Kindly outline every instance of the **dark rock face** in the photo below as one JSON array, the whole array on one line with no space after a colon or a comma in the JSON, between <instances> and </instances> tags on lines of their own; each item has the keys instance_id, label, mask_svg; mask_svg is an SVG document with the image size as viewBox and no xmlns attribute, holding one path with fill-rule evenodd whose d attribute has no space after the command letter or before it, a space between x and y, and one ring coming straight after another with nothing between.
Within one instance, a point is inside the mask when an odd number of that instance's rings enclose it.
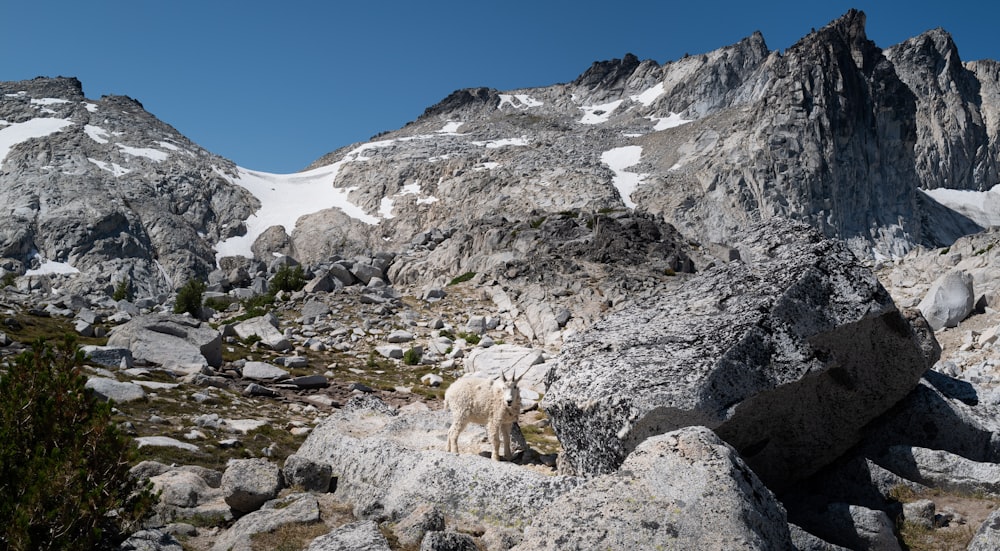
<instances>
[{"instance_id":1,"label":"dark rock face","mask_svg":"<svg viewBox=\"0 0 1000 551\"><path fill-rule=\"evenodd\" d=\"M743 260L709 270L680 286L676 291L614 313L562 348L559 366L549 373L549 389L543 404L563 445L565 470L583 475L614 471L628 453L646 438L688 425L705 425L735 446L763 481L776 490L808 475L858 442L861 428L903 398L936 359L939 349L921 317L899 312L884 289L841 243L823 238L803 225L781 221L754 227L739 246Z\"/></svg>"}]
</instances>

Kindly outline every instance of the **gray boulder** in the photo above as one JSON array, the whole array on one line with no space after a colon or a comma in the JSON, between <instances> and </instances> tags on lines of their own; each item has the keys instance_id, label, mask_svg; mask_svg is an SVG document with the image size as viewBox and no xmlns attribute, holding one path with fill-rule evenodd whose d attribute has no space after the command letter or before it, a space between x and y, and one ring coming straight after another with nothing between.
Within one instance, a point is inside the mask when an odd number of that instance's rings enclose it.
<instances>
[{"instance_id":1,"label":"gray boulder","mask_svg":"<svg viewBox=\"0 0 1000 551\"><path fill-rule=\"evenodd\" d=\"M418 505L412 512L393 527L393 532L401 546L411 548L420 545L425 535L429 532L445 530L445 519L443 513L437 508L429 504Z\"/></svg>"},{"instance_id":2,"label":"gray boulder","mask_svg":"<svg viewBox=\"0 0 1000 551\"><path fill-rule=\"evenodd\" d=\"M278 321L274 314L269 313L265 315L249 319L235 325L233 329L242 340L254 335L260 338L262 343L275 350L282 351L287 350L293 347L278 328Z\"/></svg>"},{"instance_id":3,"label":"gray boulder","mask_svg":"<svg viewBox=\"0 0 1000 551\"><path fill-rule=\"evenodd\" d=\"M206 324L186 316L162 313L136 317L113 330L106 346L130 349L134 359L155 363L164 367L186 371L196 370L206 366L218 367L222 365L221 333Z\"/></svg>"},{"instance_id":4,"label":"gray boulder","mask_svg":"<svg viewBox=\"0 0 1000 551\"><path fill-rule=\"evenodd\" d=\"M388 542L380 531L376 522L369 520L355 522L340 527L323 536L319 537L312 541L305 551L391 551Z\"/></svg>"},{"instance_id":5,"label":"gray boulder","mask_svg":"<svg viewBox=\"0 0 1000 551\"><path fill-rule=\"evenodd\" d=\"M234 510L243 513L251 512L260 508L265 502L276 498L283 485L281 470L267 459L258 458L256 459L238 459L230 461L222 477L221 486L226 503Z\"/></svg>"},{"instance_id":6,"label":"gray boulder","mask_svg":"<svg viewBox=\"0 0 1000 551\"><path fill-rule=\"evenodd\" d=\"M894 533L894 524L884 511L869 509L861 506L842 503L830 503L824 509L811 512L815 517L812 522L814 534L825 541L851 549L860 549L874 551L902 551Z\"/></svg>"},{"instance_id":7,"label":"gray boulder","mask_svg":"<svg viewBox=\"0 0 1000 551\"><path fill-rule=\"evenodd\" d=\"M290 378L289 372L279 367L264 362L254 361L249 361L244 364L242 371L243 378L266 381L278 381Z\"/></svg>"},{"instance_id":8,"label":"gray boulder","mask_svg":"<svg viewBox=\"0 0 1000 551\"><path fill-rule=\"evenodd\" d=\"M140 386L130 382L121 382L114 379L102 377L92 377L86 382L85 387L91 390L99 397L104 400L110 400L115 402L122 403L145 399L146 395L145 391Z\"/></svg>"},{"instance_id":9,"label":"gray boulder","mask_svg":"<svg viewBox=\"0 0 1000 551\"><path fill-rule=\"evenodd\" d=\"M282 471L284 476L285 483L289 486L298 486L308 491L325 492L329 490L332 478L332 469L329 464L319 463L293 453L286 458Z\"/></svg>"},{"instance_id":10,"label":"gray boulder","mask_svg":"<svg viewBox=\"0 0 1000 551\"><path fill-rule=\"evenodd\" d=\"M991 514L981 525L970 542L967 547L967 551L994 551L1000 548L1000 508Z\"/></svg>"},{"instance_id":11,"label":"gray boulder","mask_svg":"<svg viewBox=\"0 0 1000 551\"><path fill-rule=\"evenodd\" d=\"M613 313L562 347L559 365L548 373L549 389L543 404L564 449L564 472L591 474L613 472L636 446L649 437L692 424L708 426L733 445L767 485L779 491L839 457L860 440L860 429L905 397L939 356L939 347L918 312L901 313L872 273L839 241L824 239L802 224L778 221L749 228L747 238L739 244L745 262L735 261L711 269L682 283L676 290Z\"/></svg>"},{"instance_id":12,"label":"gray boulder","mask_svg":"<svg viewBox=\"0 0 1000 551\"><path fill-rule=\"evenodd\" d=\"M954 271L946 274L932 284L925 297L920 303L918 307L929 324L935 331L947 327L955 327L973 312L975 301L975 296L973 288L973 276L964 271Z\"/></svg>"},{"instance_id":13,"label":"gray boulder","mask_svg":"<svg viewBox=\"0 0 1000 551\"><path fill-rule=\"evenodd\" d=\"M615 473L594 478L554 500L552 504L537 513L525 531L524 541L514 550L609 549L651 549L655 546L688 550L751 549L768 550L793 549L784 509L730 446L705 427L687 427L674 432L650 438L638 446Z\"/></svg>"},{"instance_id":14,"label":"gray boulder","mask_svg":"<svg viewBox=\"0 0 1000 551\"><path fill-rule=\"evenodd\" d=\"M419 549L421 551L478 551L478 547L473 537L467 534L450 531L433 531L426 534L421 542Z\"/></svg>"},{"instance_id":15,"label":"gray boulder","mask_svg":"<svg viewBox=\"0 0 1000 551\"><path fill-rule=\"evenodd\" d=\"M123 542L119 545L119 551L183 551L184 549L181 543L171 535L159 529L143 529L131 535Z\"/></svg>"},{"instance_id":16,"label":"gray boulder","mask_svg":"<svg viewBox=\"0 0 1000 551\"><path fill-rule=\"evenodd\" d=\"M79 348L83 351L86 360L92 363L106 367L113 368L121 367L124 360L126 368L131 368L133 364L133 357L131 351L127 348L92 345L86 345Z\"/></svg>"},{"instance_id":17,"label":"gray boulder","mask_svg":"<svg viewBox=\"0 0 1000 551\"><path fill-rule=\"evenodd\" d=\"M277 500L269 501L261 508L242 517L230 528L223 533L215 540L212 551L251 551L252 535L260 533L271 532L282 526L291 524L314 523L320 521L320 515L318 503L315 497L310 494L292 494Z\"/></svg>"},{"instance_id":18,"label":"gray boulder","mask_svg":"<svg viewBox=\"0 0 1000 551\"><path fill-rule=\"evenodd\" d=\"M883 467L902 477L930 487L968 495L977 494L1000 496L1000 463L973 461L946 451L907 446L891 446L880 456L873 459Z\"/></svg>"}]
</instances>

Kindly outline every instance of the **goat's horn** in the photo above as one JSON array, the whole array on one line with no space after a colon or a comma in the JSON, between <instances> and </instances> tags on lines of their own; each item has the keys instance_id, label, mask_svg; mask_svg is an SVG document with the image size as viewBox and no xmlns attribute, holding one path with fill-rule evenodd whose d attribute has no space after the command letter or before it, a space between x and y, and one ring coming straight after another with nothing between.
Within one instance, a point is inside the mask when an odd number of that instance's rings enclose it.
<instances>
[{"instance_id":1,"label":"goat's horn","mask_svg":"<svg viewBox=\"0 0 1000 551\"><path fill-rule=\"evenodd\" d=\"M500 377L503 382L507 382L507 379L506 379L504 370L501 369L500 373Z\"/></svg>"},{"instance_id":2,"label":"goat's horn","mask_svg":"<svg viewBox=\"0 0 1000 551\"><path fill-rule=\"evenodd\" d=\"M514 376L513 380L515 383L519 383L521 379L528 371L527 369L519 376Z\"/></svg>"}]
</instances>

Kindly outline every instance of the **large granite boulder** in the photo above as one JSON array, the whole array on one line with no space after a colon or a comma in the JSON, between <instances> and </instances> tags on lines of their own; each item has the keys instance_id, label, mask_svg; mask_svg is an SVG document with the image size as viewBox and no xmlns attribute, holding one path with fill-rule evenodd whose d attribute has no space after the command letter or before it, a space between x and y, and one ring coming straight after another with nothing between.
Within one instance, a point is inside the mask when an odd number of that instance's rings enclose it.
<instances>
[{"instance_id":1,"label":"large granite boulder","mask_svg":"<svg viewBox=\"0 0 1000 551\"><path fill-rule=\"evenodd\" d=\"M561 351L559 366L548 373L549 390L543 403L564 450L562 465L566 473L597 474L615 471L632 450L649 437L690 425L708 426L738 450L750 466L771 487L777 490L818 470L859 441L861 428L905 397L941 353L932 333L916 311L901 313L878 281L840 241L828 240L798 222L777 221L752 227L739 246L742 260L718 266L688 280L675 291L619 310L567 343Z\"/></svg>"},{"instance_id":2,"label":"large granite boulder","mask_svg":"<svg viewBox=\"0 0 1000 551\"><path fill-rule=\"evenodd\" d=\"M932 284L927 294L918 307L933 329L937 330L947 327L956 327L962 321L971 314L974 308L975 300L973 276L965 271L954 271L946 274Z\"/></svg>"},{"instance_id":3,"label":"large granite boulder","mask_svg":"<svg viewBox=\"0 0 1000 551\"><path fill-rule=\"evenodd\" d=\"M150 362L169 368L176 368L182 370L196 370L205 366L218 367L222 365L221 335L219 331L200 321L187 316L161 313L137 317L113 330L108 340L107 346L131 349L133 359Z\"/></svg>"},{"instance_id":4,"label":"large granite boulder","mask_svg":"<svg viewBox=\"0 0 1000 551\"><path fill-rule=\"evenodd\" d=\"M587 483L560 497L536 516L526 530L523 541L515 550L610 549L662 549L713 550L717 549L772 550L793 549L784 510L771 493L750 470L733 449L705 427L687 427L677 431L647 439L630 454L616 473L590 479Z\"/></svg>"}]
</instances>

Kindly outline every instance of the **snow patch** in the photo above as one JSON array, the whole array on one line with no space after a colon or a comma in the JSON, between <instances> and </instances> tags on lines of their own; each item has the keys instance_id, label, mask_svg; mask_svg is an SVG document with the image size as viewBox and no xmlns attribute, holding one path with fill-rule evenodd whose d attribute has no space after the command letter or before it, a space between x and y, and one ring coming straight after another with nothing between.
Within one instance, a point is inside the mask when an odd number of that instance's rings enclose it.
<instances>
[{"instance_id":1,"label":"snow patch","mask_svg":"<svg viewBox=\"0 0 1000 551\"><path fill-rule=\"evenodd\" d=\"M659 117L649 116L648 119L656 123L654 127L654 131L660 131L680 126L694 121L682 118L681 114L670 112L667 117Z\"/></svg>"},{"instance_id":2,"label":"snow patch","mask_svg":"<svg viewBox=\"0 0 1000 551\"><path fill-rule=\"evenodd\" d=\"M447 134L457 134L458 129L464 124L464 122L458 121L448 121L443 128L437 131L438 133Z\"/></svg>"},{"instance_id":3,"label":"snow patch","mask_svg":"<svg viewBox=\"0 0 1000 551\"><path fill-rule=\"evenodd\" d=\"M122 144L115 144L124 153L132 156L143 157L153 160L155 162L161 162L167 159L169 155L165 152L151 148L138 148L129 146Z\"/></svg>"},{"instance_id":4,"label":"snow patch","mask_svg":"<svg viewBox=\"0 0 1000 551\"><path fill-rule=\"evenodd\" d=\"M519 138L510 138L487 141L488 142L476 141L471 142L475 145L485 147L489 149L493 149L508 146L525 146L529 145L528 139L523 136Z\"/></svg>"},{"instance_id":5,"label":"snow patch","mask_svg":"<svg viewBox=\"0 0 1000 551\"><path fill-rule=\"evenodd\" d=\"M92 113L96 113L98 109L98 105L93 103L87 102L82 102L83 106L86 108L88 112Z\"/></svg>"},{"instance_id":6,"label":"snow patch","mask_svg":"<svg viewBox=\"0 0 1000 551\"><path fill-rule=\"evenodd\" d=\"M390 219L394 217L392 211L394 204L393 199L386 197L381 199L379 211L380 216L384 219Z\"/></svg>"},{"instance_id":7,"label":"snow patch","mask_svg":"<svg viewBox=\"0 0 1000 551\"><path fill-rule=\"evenodd\" d=\"M94 141L100 144L105 144L110 141L106 137L110 135L106 130L100 127L91 125L84 125L84 132Z\"/></svg>"},{"instance_id":8,"label":"snow patch","mask_svg":"<svg viewBox=\"0 0 1000 551\"><path fill-rule=\"evenodd\" d=\"M131 171L115 163L109 163L88 157L88 161L89 161L103 170L110 172L116 177L124 175Z\"/></svg>"},{"instance_id":9,"label":"snow patch","mask_svg":"<svg viewBox=\"0 0 1000 551\"><path fill-rule=\"evenodd\" d=\"M171 151L173 151L177 152L181 151L181 148L169 142L164 141L161 141L157 142L160 146Z\"/></svg>"},{"instance_id":10,"label":"snow patch","mask_svg":"<svg viewBox=\"0 0 1000 551\"><path fill-rule=\"evenodd\" d=\"M418 181L413 183L404 185L402 189L399 193L399 195L403 195L412 194L419 195L421 192L421 187Z\"/></svg>"},{"instance_id":11,"label":"snow patch","mask_svg":"<svg viewBox=\"0 0 1000 551\"><path fill-rule=\"evenodd\" d=\"M33 138L44 137L62 130L66 127L73 124L70 120L54 118L37 118L0 128L0 168L12 148L21 143Z\"/></svg>"},{"instance_id":12,"label":"snow patch","mask_svg":"<svg viewBox=\"0 0 1000 551\"><path fill-rule=\"evenodd\" d=\"M991 189L983 192L976 191L947 189L941 188L921 191L935 201L969 218L982 227L1000 226L1000 183Z\"/></svg>"},{"instance_id":13,"label":"snow patch","mask_svg":"<svg viewBox=\"0 0 1000 551\"><path fill-rule=\"evenodd\" d=\"M41 256L37 250L32 250L29 256L29 262L36 257L40 263L39 268L31 269L25 272L26 276L58 274L78 274L79 270L67 263L52 261L48 260Z\"/></svg>"},{"instance_id":14,"label":"snow patch","mask_svg":"<svg viewBox=\"0 0 1000 551\"><path fill-rule=\"evenodd\" d=\"M584 124L597 124L607 122L614 111L622 104L624 100L617 100L612 102L598 105L582 106L579 108L585 112L584 116L580 119L579 123Z\"/></svg>"},{"instance_id":15,"label":"snow patch","mask_svg":"<svg viewBox=\"0 0 1000 551\"><path fill-rule=\"evenodd\" d=\"M634 209L636 205L631 199L631 195L638 187L646 175L626 171L625 169L634 165L640 161L642 150L642 146L625 146L605 151L601 156L601 161L605 164L615 173L612 183L618 191L620 197L627 208Z\"/></svg>"},{"instance_id":16,"label":"snow patch","mask_svg":"<svg viewBox=\"0 0 1000 551\"><path fill-rule=\"evenodd\" d=\"M32 98L30 101L31 104L36 105L46 106L60 104L69 103L69 100L62 99L58 98Z\"/></svg>"},{"instance_id":17,"label":"snow patch","mask_svg":"<svg viewBox=\"0 0 1000 551\"><path fill-rule=\"evenodd\" d=\"M499 168L501 165L497 162L485 162L475 165L473 168L474 171L480 171L493 170Z\"/></svg>"},{"instance_id":18,"label":"snow patch","mask_svg":"<svg viewBox=\"0 0 1000 551\"><path fill-rule=\"evenodd\" d=\"M499 94L500 100L501 100L497 107L498 110L502 109L505 105L509 105L513 108L518 109L524 109L541 106L545 103L534 99L526 94Z\"/></svg>"},{"instance_id":19,"label":"snow patch","mask_svg":"<svg viewBox=\"0 0 1000 551\"><path fill-rule=\"evenodd\" d=\"M642 104L647 107L651 105L655 100L665 93L665 89L662 82L654 86L637 95L629 96L632 100Z\"/></svg>"}]
</instances>

